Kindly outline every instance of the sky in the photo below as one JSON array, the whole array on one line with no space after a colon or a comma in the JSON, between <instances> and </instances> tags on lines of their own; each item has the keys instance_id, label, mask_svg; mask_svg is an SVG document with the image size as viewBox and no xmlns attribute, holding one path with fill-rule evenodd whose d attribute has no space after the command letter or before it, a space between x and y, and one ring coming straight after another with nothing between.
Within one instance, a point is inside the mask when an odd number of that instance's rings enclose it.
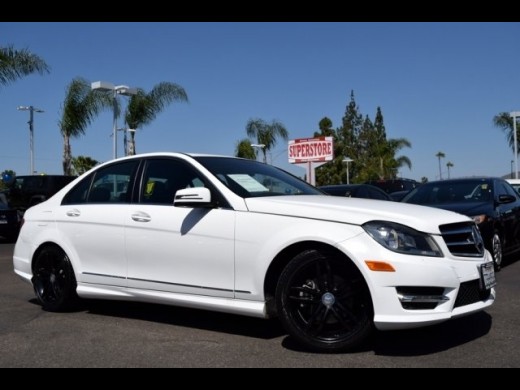
<instances>
[{"instance_id":1,"label":"sky","mask_svg":"<svg viewBox=\"0 0 520 390\"><path fill-rule=\"evenodd\" d=\"M233 155L237 142L246 137L245 128L248 119L279 120L288 129L291 139L312 137L323 117L329 117L338 128L353 90L361 113L374 118L378 105L382 109L388 138L408 138L413 146L400 152L412 159L412 169L402 168L398 174L405 178L434 180L439 178L438 151L447 155L442 161L443 177L447 175L446 162L452 162L451 177L483 175L500 176L510 173L513 154L502 131L493 126L492 117L501 112L520 111L520 51L518 47L520 23L184 23L180 22L128 23L11 23L1 22L0 27L0 46L14 45L17 49L26 48L42 57L51 67L50 74L29 76L0 87L0 171L11 168L19 175L30 172L28 112L16 110L17 106L33 106L46 112L34 114L35 169L38 173L61 174L63 142L58 126L66 87L76 76L92 82L101 81L149 90L162 80L177 83L187 91L189 103L175 103L164 110L155 121L136 132L137 153L171 151ZM106 111L96 118L82 138L72 140L72 155L86 155L104 163L112 158L112 112ZM287 162L287 145L282 140L274 149L271 157L274 164L302 177L304 170ZM119 157L123 152L122 137L119 133Z\"/></svg>"}]
</instances>

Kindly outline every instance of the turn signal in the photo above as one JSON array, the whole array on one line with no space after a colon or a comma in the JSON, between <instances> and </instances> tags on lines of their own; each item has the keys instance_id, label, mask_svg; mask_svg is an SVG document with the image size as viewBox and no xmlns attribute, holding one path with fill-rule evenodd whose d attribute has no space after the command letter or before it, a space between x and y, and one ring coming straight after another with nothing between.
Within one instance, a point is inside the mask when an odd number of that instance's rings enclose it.
<instances>
[{"instance_id":1,"label":"turn signal","mask_svg":"<svg viewBox=\"0 0 520 390\"><path fill-rule=\"evenodd\" d=\"M379 272L395 272L395 271L394 267L390 264L385 262L377 261L366 260L365 262L370 270L372 271Z\"/></svg>"}]
</instances>

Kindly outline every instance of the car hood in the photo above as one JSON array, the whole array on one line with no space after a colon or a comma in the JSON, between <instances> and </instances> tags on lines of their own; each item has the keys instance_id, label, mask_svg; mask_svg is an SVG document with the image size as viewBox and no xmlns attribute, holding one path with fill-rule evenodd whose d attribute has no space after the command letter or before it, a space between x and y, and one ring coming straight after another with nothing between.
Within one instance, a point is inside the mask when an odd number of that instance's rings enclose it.
<instances>
[{"instance_id":1,"label":"car hood","mask_svg":"<svg viewBox=\"0 0 520 390\"><path fill-rule=\"evenodd\" d=\"M432 207L451 211L459 213L471 217L483 214L491 215L493 210L492 206L486 202L479 202L477 203L473 202L468 203L453 203L433 204L429 206Z\"/></svg>"},{"instance_id":2,"label":"car hood","mask_svg":"<svg viewBox=\"0 0 520 390\"><path fill-rule=\"evenodd\" d=\"M439 225L470 221L467 217L457 213L429 207L386 201L373 200L327 196L303 195L299 196L288 196L257 198L249 198L245 201L250 212L262 213L330 221L357 225L361 225L367 222L376 220L393 222L405 225L425 233L440 234Z\"/></svg>"}]
</instances>

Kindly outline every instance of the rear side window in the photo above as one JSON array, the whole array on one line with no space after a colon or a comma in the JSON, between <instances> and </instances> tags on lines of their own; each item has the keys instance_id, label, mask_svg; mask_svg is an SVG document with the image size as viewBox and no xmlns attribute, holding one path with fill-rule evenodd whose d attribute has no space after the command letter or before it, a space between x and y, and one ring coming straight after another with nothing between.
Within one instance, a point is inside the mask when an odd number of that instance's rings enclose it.
<instances>
[{"instance_id":1,"label":"rear side window","mask_svg":"<svg viewBox=\"0 0 520 390\"><path fill-rule=\"evenodd\" d=\"M65 197L62 203L63 205L82 204L108 204L129 203L131 198L132 185L139 162L138 160L128 161L129 162L117 163L98 170L83 180L72 189Z\"/></svg>"}]
</instances>

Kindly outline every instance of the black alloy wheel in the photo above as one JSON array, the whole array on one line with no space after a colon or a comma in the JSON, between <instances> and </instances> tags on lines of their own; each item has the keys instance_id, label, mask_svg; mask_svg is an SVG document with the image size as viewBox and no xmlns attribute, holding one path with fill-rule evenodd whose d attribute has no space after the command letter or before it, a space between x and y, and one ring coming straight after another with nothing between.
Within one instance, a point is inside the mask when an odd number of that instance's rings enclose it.
<instances>
[{"instance_id":1,"label":"black alloy wheel","mask_svg":"<svg viewBox=\"0 0 520 390\"><path fill-rule=\"evenodd\" d=\"M373 308L369 290L363 277L357 268L348 260L329 253L322 252L315 250L310 250L302 253L296 257L287 265L280 278L276 293L277 307L281 321L288 333L308 349L319 352L336 352L349 350L359 345L369 336L373 329Z\"/></svg>"},{"instance_id":2,"label":"black alloy wheel","mask_svg":"<svg viewBox=\"0 0 520 390\"><path fill-rule=\"evenodd\" d=\"M32 283L34 288L35 293L44 310L52 312L59 312L66 311L72 308L77 300L76 290L77 286L76 280L72 266L68 257L62 250L57 247L52 246L44 249L39 253L34 263Z\"/></svg>"},{"instance_id":3,"label":"black alloy wheel","mask_svg":"<svg viewBox=\"0 0 520 390\"><path fill-rule=\"evenodd\" d=\"M495 232L492 239L492 254L495 270L497 272L501 270L503 258L503 252L502 241L498 232Z\"/></svg>"}]
</instances>

